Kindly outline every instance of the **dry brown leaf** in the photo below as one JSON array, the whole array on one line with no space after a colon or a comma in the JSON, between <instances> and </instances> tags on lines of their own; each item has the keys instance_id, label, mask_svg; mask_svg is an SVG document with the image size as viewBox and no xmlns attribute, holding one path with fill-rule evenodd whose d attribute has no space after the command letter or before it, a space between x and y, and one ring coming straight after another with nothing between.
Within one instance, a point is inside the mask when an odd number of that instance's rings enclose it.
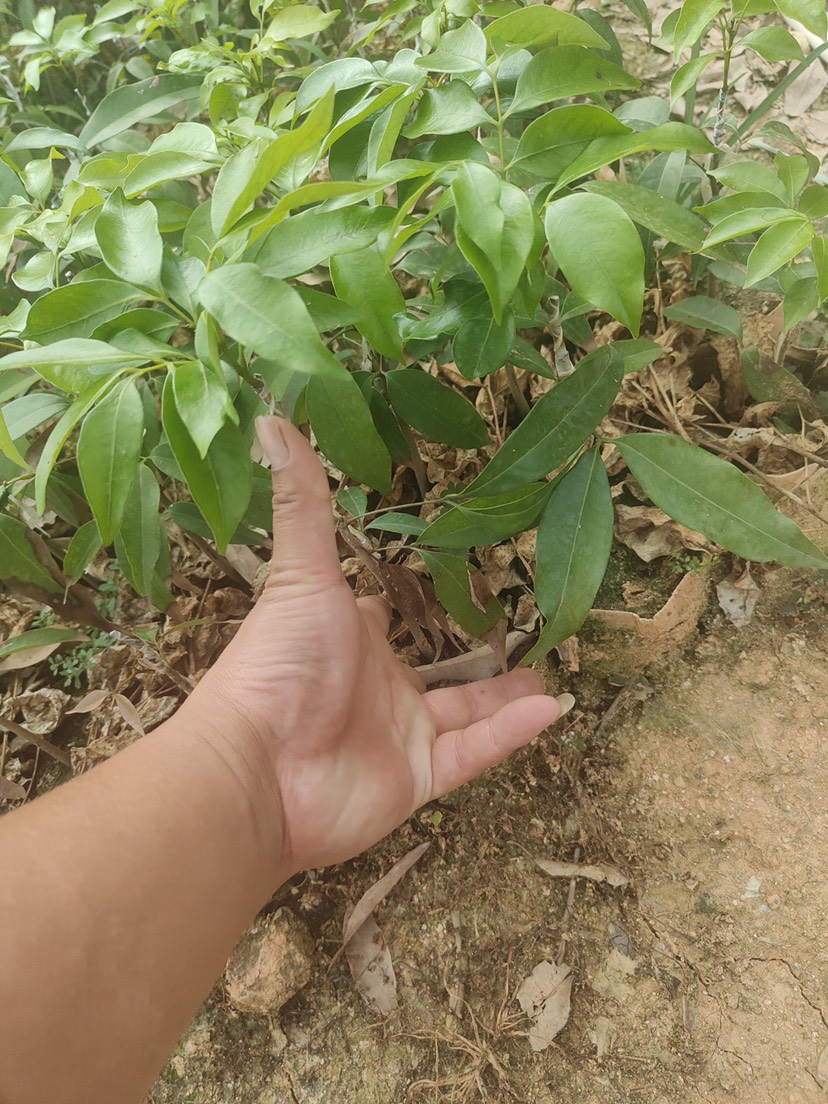
<instances>
[{"instance_id":1,"label":"dry brown leaf","mask_svg":"<svg viewBox=\"0 0 828 1104\"><path fill-rule=\"evenodd\" d=\"M378 906L431 845L428 841L411 850L393 865L390 870L367 890L359 900L345 926L343 937L343 949L374 910Z\"/></svg>"},{"instance_id":2,"label":"dry brown leaf","mask_svg":"<svg viewBox=\"0 0 828 1104\"><path fill-rule=\"evenodd\" d=\"M531 1049L536 1052L546 1049L567 1023L570 1015L572 978L571 969L567 964L556 965L543 960L522 983L517 992L516 997L522 1009L532 1021L529 1036Z\"/></svg>"},{"instance_id":3,"label":"dry brown leaf","mask_svg":"<svg viewBox=\"0 0 828 1104\"><path fill-rule=\"evenodd\" d=\"M141 736L145 735L145 730L141 719L136 708L130 700L121 694L115 693L113 697L124 720L129 726Z\"/></svg>"},{"instance_id":4,"label":"dry brown leaf","mask_svg":"<svg viewBox=\"0 0 828 1104\"><path fill-rule=\"evenodd\" d=\"M828 84L828 76L824 67L811 65L786 89L784 96L784 107L786 116L793 118L805 114L821 95ZM796 63L791 63L790 70L796 67Z\"/></svg>"},{"instance_id":5,"label":"dry brown leaf","mask_svg":"<svg viewBox=\"0 0 828 1104\"><path fill-rule=\"evenodd\" d=\"M579 864L553 860L535 859L536 864L549 875L555 877L581 877L598 882L606 882L613 887L620 887L629 885L629 879L613 866L605 864Z\"/></svg>"},{"instance_id":6,"label":"dry brown leaf","mask_svg":"<svg viewBox=\"0 0 828 1104\"><path fill-rule=\"evenodd\" d=\"M613 1000L619 1003L623 1003L635 994L635 988L626 980L636 972L636 962L616 949L612 949L600 972L593 981L592 988L605 998Z\"/></svg>"},{"instance_id":7,"label":"dry brown leaf","mask_svg":"<svg viewBox=\"0 0 828 1104\"><path fill-rule=\"evenodd\" d=\"M344 946L346 957L358 991L369 1006L382 1016L386 1016L398 1009L397 984L390 952L373 914L369 914L357 931L350 936ZM348 922L345 927L347 935Z\"/></svg>"},{"instance_id":8,"label":"dry brown leaf","mask_svg":"<svg viewBox=\"0 0 828 1104\"><path fill-rule=\"evenodd\" d=\"M0 674L24 669L41 662L70 641L64 640L59 642L21 649L12 653L0 660ZM89 641L88 635L78 632L73 640L79 642Z\"/></svg>"},{"instance_id":9,"label":"dry brown leaf","mask_svg":"<svg viewBox=\"0 0 828 1104\"><path fill-rule=\"evenodd\" d=\"M109 695L109 691L105 689L95 689L86 694L73 708L67 711L67 715L76 714L84 714L92 712L96 709L106 700Z\"/></svg>"},{"instance_id":10,"label":"dry brown leaf","mask_svg":"<svg viewBox=\"0 0 828 1104\"><path fill-rule=\"evenodd\" d=\"M24 787L16 783L11 781L0 775L0 800L14 801L26 798L26 791Z\"/></svg>"},{"instance_id":11,"label":"dry brown leaf","mask_svg":"<svg viewBox=\"0 0 828 1104\"><path fill-rule=\"evenodd\" d=\"M498 658L488 643L465 654L416 667L418 672L429 686L439 682L471 682L492 677L498 673L499 667ZM505 648L507 659L512 654L520 643L528 641L532 638L519 631L512 631L507 634Z\"/></svg>"},{"instance_id":12,"label":"dry brown leaf","mask_svg":"<svg viewBox=\"0 0 828 1104\"><path fill-rule=\"evenodd\" d=\"M612 628L633 633L644 643L662 646L674 645L687 638L694 631L706 603L707 581L703 573L691 571L683 577L662 609L651 618L643 618L630 611L593 609L590 613L590 618Z\"/></svg>"},{"instance_id":13,"label":"dry brown leaf","mask_svg":"<svg viewBox=\"0 0 828 1104\"><path fill-rule=\"evenodd\" d=\"M243 545L234 545L230 544L225 553L226 558L244 580L252 586L256 586L256 580L263 562L253 551L250 547Z\"/></svg>"},{"instance_id":14,"label":"dry brown leaf","mask_svg":"<svg viewBox=\"0 0 828 1104\"><path fill-rule=\"evenodd\" d=\"M817 1081L824 1091L828 1092L828 1045L826 1045L821 1052L817 1060L816 1075Z\"/></svg>"},{"instance_id":15,"label":"dry brown leaf","mask_svg":"<svg viewBox=\"0 0 828 1104\"><path fill-rule=\"evenodd\" d=\"M671 556L684 549L706 550L712 547L709 539L669 518L667 514L655 507L645 506L628 506L619 503L615 508L616 516L615 535L624 544L631 549L645 562L649 563L658 557Z\"/></svg>"},{"instance_id":16,"label":"dry brown leaf","mask_svg":"<svg viewBox=\"0 0 828 1104\"><path fill-rule=\"evenodd\" d=\"M572 636L561 642L555 649L560 660L561 669L574 673L580 672L580 645L577 636Z\"/></svg>"},{"instance_id":17,"label":"dry brown leaf","mask_svg":"<svg viewBox=\"0 0 828 1104\"><path fill-rule=\"evenodd\" d=\"M736 628L746 627L752 621L760 590L752 578L748 565L741 574L733 573L725 580L715 585L719 604L726 617Z\"/></svg>"}]
</instances>

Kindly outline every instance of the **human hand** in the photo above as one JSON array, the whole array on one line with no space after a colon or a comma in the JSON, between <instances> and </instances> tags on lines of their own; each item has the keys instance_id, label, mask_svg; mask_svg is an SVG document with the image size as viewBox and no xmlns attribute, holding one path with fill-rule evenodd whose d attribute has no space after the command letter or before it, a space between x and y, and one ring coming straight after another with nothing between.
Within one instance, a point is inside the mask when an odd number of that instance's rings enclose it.
<instances>
[{"instance_id":1,"label":"human hand","mask_svg":"<svg viewBox=\"0 0 828 1104\"><path fill-rule=\"evenodd\" d=\"M256 813L265 831L282 832L280 879L307 867L328 865L350 858L385 836L421 806L467 782L532 739L561 715L559 702L543 694L541 676L527 668L471 685L425 692L418 675L396 658L386 638L391 613L383 597L355 598L340 569L327 477L301 432L281 418L259 418L259 437L272 466L274 490L274 552L270 574L260 599L214 668L205 676L190 701L205 734L255 796Z\"/></svg>"}]
</instances>

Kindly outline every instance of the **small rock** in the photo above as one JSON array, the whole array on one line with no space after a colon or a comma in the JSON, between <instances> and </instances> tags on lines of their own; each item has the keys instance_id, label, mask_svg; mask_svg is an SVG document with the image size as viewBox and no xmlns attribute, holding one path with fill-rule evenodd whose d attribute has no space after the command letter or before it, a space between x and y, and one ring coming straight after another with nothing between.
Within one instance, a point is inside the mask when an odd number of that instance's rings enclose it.
<instances>
[{"instance_id":1,"label":"small rock","mask_svg":"<svg viewBox=\"0 0 828 1104\"><path fill-rule=\"evenodd\" d=\"M259 918L245 935L228 962L225 974L227 993L231 1002L239 1011L267 1014L276 1012L307 983L311 975L313 944L307 929L289 910L282 908L273 915Z\"/></svg>"}]
</instances>

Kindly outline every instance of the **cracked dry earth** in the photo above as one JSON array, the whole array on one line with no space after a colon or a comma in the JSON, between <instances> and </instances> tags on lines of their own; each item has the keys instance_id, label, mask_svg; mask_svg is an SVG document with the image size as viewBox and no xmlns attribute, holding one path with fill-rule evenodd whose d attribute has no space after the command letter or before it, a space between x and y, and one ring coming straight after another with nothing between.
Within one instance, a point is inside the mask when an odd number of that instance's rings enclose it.
<instances>
[{"instance_id":1,"label":"cracked dry earth","mask_svg":"<svg viewBox=\"0 0 828 1104\"><path fill-rule=\"evenodd\" d=\"M627 709L601 748L593 744L597 725L609 698L594 675L568 676L579 703L568 718L569 732L593 741L583 759L550 736L444 804L439 829L432 829L430 810L362 859L283 892L277 902L300 916L315 938L312 980L275 1018L239 1014L218 986L150 1098L153 1104L395 1104L446 1101L520 1101L526 1104L815 1104L826 1101L828 1028L828 756L828 639L822 606L815 616L784 617L779 610L791 586L790 573L767 571L756 623L738 632L713 611L685 652L649 675L653 695ZM401 1010L384 1021L363 1005L342 959L329 971L346 906L429 831L435 836L431 849L375 913L393 955ZM519 984L542 959L554 960L563 936L574 979L570 1021L547 1051L531 1053L527 1021L513 997ZM551 878L534 864L535 857L574 859L578 848L581 861L613 863L632 878L628 888L578 881L570 915L565 919L569 880ZM449 1006L460 984L465 1003L455 1016Z\"/></svg>"}]
</instances>

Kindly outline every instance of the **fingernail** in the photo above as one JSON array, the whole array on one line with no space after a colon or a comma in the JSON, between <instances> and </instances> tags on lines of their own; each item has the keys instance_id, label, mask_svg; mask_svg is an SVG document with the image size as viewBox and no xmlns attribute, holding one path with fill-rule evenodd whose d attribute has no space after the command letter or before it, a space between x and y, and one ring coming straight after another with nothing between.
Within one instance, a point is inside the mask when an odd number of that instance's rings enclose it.
<instances>
[{"instance_id":1,"label":"fingernail","mask_svg":"<svg viewBox=\"0 0 828 1104\"><path fill-rule=\"evenodd\" d=\"M564 693L557 696L557 700L561 710L560 716L561 717L570 711L575 704L575 699L573 695L569 693Z\"/></svg>"},{"instance_id":2,"label":"fingernail","mask_svg":"<svg viewBox=\"0 0 828 1104\"><path fill-rule=\"evenodd\" d=\"M277 416L261 416L256 419L256 427L259 440L269 461L272 470L278 470L286 465L290 457L289 448L285 439L283 428L283 420Z\"/></svg>"}]
</instances>

